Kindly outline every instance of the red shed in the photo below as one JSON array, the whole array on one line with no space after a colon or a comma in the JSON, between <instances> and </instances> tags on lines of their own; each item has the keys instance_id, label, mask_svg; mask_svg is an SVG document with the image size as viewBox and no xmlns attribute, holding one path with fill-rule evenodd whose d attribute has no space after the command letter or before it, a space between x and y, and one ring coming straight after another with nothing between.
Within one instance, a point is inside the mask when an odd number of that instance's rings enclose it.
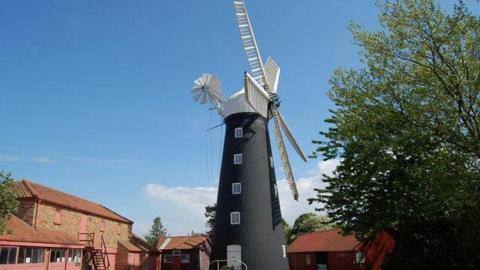
<instances>
[{"instance_id":1,"label":"red shed","mask_svg":"<svg viewBox=\"0 0 480 270\"><path fill-rule=\"evenodd\" d=\"M301 235L288 247L288 254L290 270L355 270L366 269L379 270L386 254L392 251L394 244L393 237L389 234L385 232L378 235L373 241L364 242L360 242L352 235L343 237L341 229L336 228L329 230L309 233Z\"/></svg>"}]
</instances>

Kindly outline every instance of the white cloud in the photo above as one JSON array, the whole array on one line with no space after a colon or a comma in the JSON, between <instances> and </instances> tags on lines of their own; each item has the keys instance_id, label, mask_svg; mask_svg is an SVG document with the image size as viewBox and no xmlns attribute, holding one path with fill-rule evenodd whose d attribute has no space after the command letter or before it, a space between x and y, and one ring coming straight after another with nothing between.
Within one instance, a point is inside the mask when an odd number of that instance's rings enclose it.
<instances>
[{"instance_id":1,"label":"white cloud","mask_svg":"<svg viewBox=\"0 0 480 270\"><path fill-rule=\"evenodd\" d=\"M321 161L317 164L316 168L310 171L304 176L297 179L296 183L299 194L299 198L298 202L293 199L288 183L285 179L278 181L278 186L280 198L280 203L283 217L289 224L293 224L294 220L301 214L308 212L315 212L315 208L319 208L321 206L317 204L309 205L307 200L316 196L316 191L312 190L315 188L321 188L325 187L324 183L322 182L323 174L330 175L330 177L340 161L335 159L335 160Z\"/></svg>"},{"instance_id":2,"label":"white cloud","mask_svg":"<svg viewBox=\"0 0 480 270\"><path fill-rule=\"evenodd\" d=\"M51 159L47 157L43 157L41 156L39 157L34 157L30 159L33 161L39 163L54 163L56 162Z\"/></svg>"},{"instance_id":3,"label":"white cloud","mask_svg":"<svg viewBox=\"0 0 480 270\"><path fill-rule=\"evenodd\" d=\"M205 206L210 205L216 202L217 189L214 187L185 187L181 186L173 187L168 187L159 184L151 183L142 188L148 197L153 199L158 206L164 224L172 235L189 233L193 230L196 232L205 232L207 229L205 225L206 221L204 217Z\"/></svg>"},{"instance_id":4,"label":"white cloud","mask_svg":"<svg viewBox=\"0 0 480 270\"><path fill-rule=\"evenodd\" d=\"M22 159L21 157L9 155L4 154L0 154L0 162L14 162L21 161Z\"/></svg>"},{"instance_id":5,"label":"white cloud","mask_svg":"<svg viewBox=\"0 0 480 270\"><path fill-rule=\"evenodd\" d=\"M40 156L38 157L27 157L17 156L5 154L0 154L0 162L13 162L28 161L37 163L48 164L55 163L55 161L47 157Z\"/></svg>"},{"instance_id":6,"label":"white cloud","mask_svg":"<svg viewBox=\"0 0 480 270\"><path fill-rule=\"evenodd\" d=\"M204 212L205 206L213 204L216 200L217 192L217 188L213 187L187 187L183 186L169 187L159 184L151 183L143 187L144 193L158 205L158 210L161 215L164 224L172 235L185 234L189 233L193 230L196 232L203 232L206 230ZM314 212L320 205L309 205L307 199L316 196L314 188L320 188L324 187L322 180L322 174L331 175L339 162L338 160L320 161L315 169L308 172L305 176L301 177L297 180L297 187L300 195L299 202L295 201L292 196L287 181L283 180L278 181L278 185L282 214L290 225L298 215L308 212ZM149 227L144 224L139 224L136 228L137 233L144 232Z\"/></svg>"}]
</instances>

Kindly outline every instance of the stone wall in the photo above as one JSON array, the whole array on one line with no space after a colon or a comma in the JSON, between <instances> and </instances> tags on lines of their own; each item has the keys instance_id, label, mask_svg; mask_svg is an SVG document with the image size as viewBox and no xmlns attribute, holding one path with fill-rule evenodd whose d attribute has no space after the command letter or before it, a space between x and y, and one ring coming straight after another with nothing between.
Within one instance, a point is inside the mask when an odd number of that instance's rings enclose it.
<instances>
[{"instance_id":1,"label":"stone wall","mask_svg":"<svg viewBox=\"0 0 480 270\"><path fill-rule=\"evenodd\" d=\"M128 240L131 233L131 225L126 223L120 222L73 210L43 203L38 204L37 224L37 228L41 228L56 231L63 231L75 237L77 237L80 230L82 216L86 216L87 221L85 233L95 233L95 246L100 248L100 242L101 236L103 233L107 248L116 249L118 240ZM54 223L57 208L61 208L61 221L59 225ZM104 228L102 233L102 222Z\"/></svg>"},{"instance_id":2,"label":"stone wall","mask_svg":"<svg viewBox=\"0 0 480 270\"><path fill-rule=\"evenodd\" d=\"M33 200L20 200L19 203L17 210L16 216L18 217L30 225L33 226L35 215L35 204L37 203Z\"/></svg>"}]
</instances>

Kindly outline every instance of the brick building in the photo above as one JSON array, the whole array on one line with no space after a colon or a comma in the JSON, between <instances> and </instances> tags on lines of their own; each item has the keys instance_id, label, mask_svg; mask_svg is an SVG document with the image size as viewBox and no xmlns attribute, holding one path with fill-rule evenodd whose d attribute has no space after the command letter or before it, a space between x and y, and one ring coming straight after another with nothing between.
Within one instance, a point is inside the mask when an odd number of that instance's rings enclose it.
<instances>
[{"instance_id":1,"label":"brick building","mask_svg":"<svg viewBox=\"0 0 480 270\"><path fill-rule=\"evenodd\" d=\"M73 269L80 269L82 265L96 269L144 269L153 270L158 269L158 261L159 253L138 237L132 234L132 221L99 204L38 184L25 180L16 182L19 205L16 215L9 220L7 225L10 229L0 236L0 269ZM22 258L22 252L31 252L28 260ZM2 258L7 255L7 259Z\"/></svg>"},{"instance_id":2,"label":"brick building","mask_svg":"<svg viewBox=\"0 0 480 270\"><path fill-rule=\"evenodd\" d=\"M386 232L380 233L374 240L361 242L352 235L344 236L339 228L329 230L307 233L299 236L288 248L288 255L290 270L380 270L385 256L393 250L395 243L391 234Z\"/></svg>"},{"instance_id":3,"label":"brick building","mask_svg":"<svg viewBox=\"0 0 480 270\"><path fill-rule=\"evenodd\" d=\"M156 247L161 253L161 270L208 270L210 261L211 245L209 238L203 235L194 235L190 236L161 237L158 241Z\"/></svg>"}]
</instances>

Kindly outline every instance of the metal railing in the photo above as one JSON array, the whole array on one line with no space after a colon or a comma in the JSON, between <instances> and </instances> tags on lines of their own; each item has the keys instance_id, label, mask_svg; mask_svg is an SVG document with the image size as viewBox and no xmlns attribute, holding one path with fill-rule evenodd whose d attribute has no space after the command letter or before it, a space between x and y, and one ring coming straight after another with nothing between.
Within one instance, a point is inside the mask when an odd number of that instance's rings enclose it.
<instances>
[{"instance_id":1,"label":"metal railing","mask_svg":"<svg viewBox=\"0 0 480 270\"><path fill-rule=\"evenodd\" d=\"M109 269L110 265L109 257L107 251L107 249L105 241L103 234L101 236L101 249L103 254L104 262L106 269Z\"/></svg>"},{"instance_id":2,"label":"metal railing","mask_svg":"<svg viewBox=\"0 0 480 270\"><path fill-rule=\"evenodd\" d=\"M93 249L94 245L95 233L83 233L79 232L78 235L78 240L85 243L85 247L92 247Z\"/></svg>"},{"instance_id":3,"label":"metal railing","mask_svg":"<svg viewBox=\"0 0 480 270\"><path fill-rule=\"evenodd\" d=\"M220 263L225 262L237 262L241 264L241 265L245 267L245 270L249 270L248 269L247 265L243 262L238 260L232 259L230 260L218 260L212 261L209 265L209 269L212 264L216 264L217 267L216 270L220 270ZM235 270L237 270L236 268Z\"/></svg>"}]
</instances>

